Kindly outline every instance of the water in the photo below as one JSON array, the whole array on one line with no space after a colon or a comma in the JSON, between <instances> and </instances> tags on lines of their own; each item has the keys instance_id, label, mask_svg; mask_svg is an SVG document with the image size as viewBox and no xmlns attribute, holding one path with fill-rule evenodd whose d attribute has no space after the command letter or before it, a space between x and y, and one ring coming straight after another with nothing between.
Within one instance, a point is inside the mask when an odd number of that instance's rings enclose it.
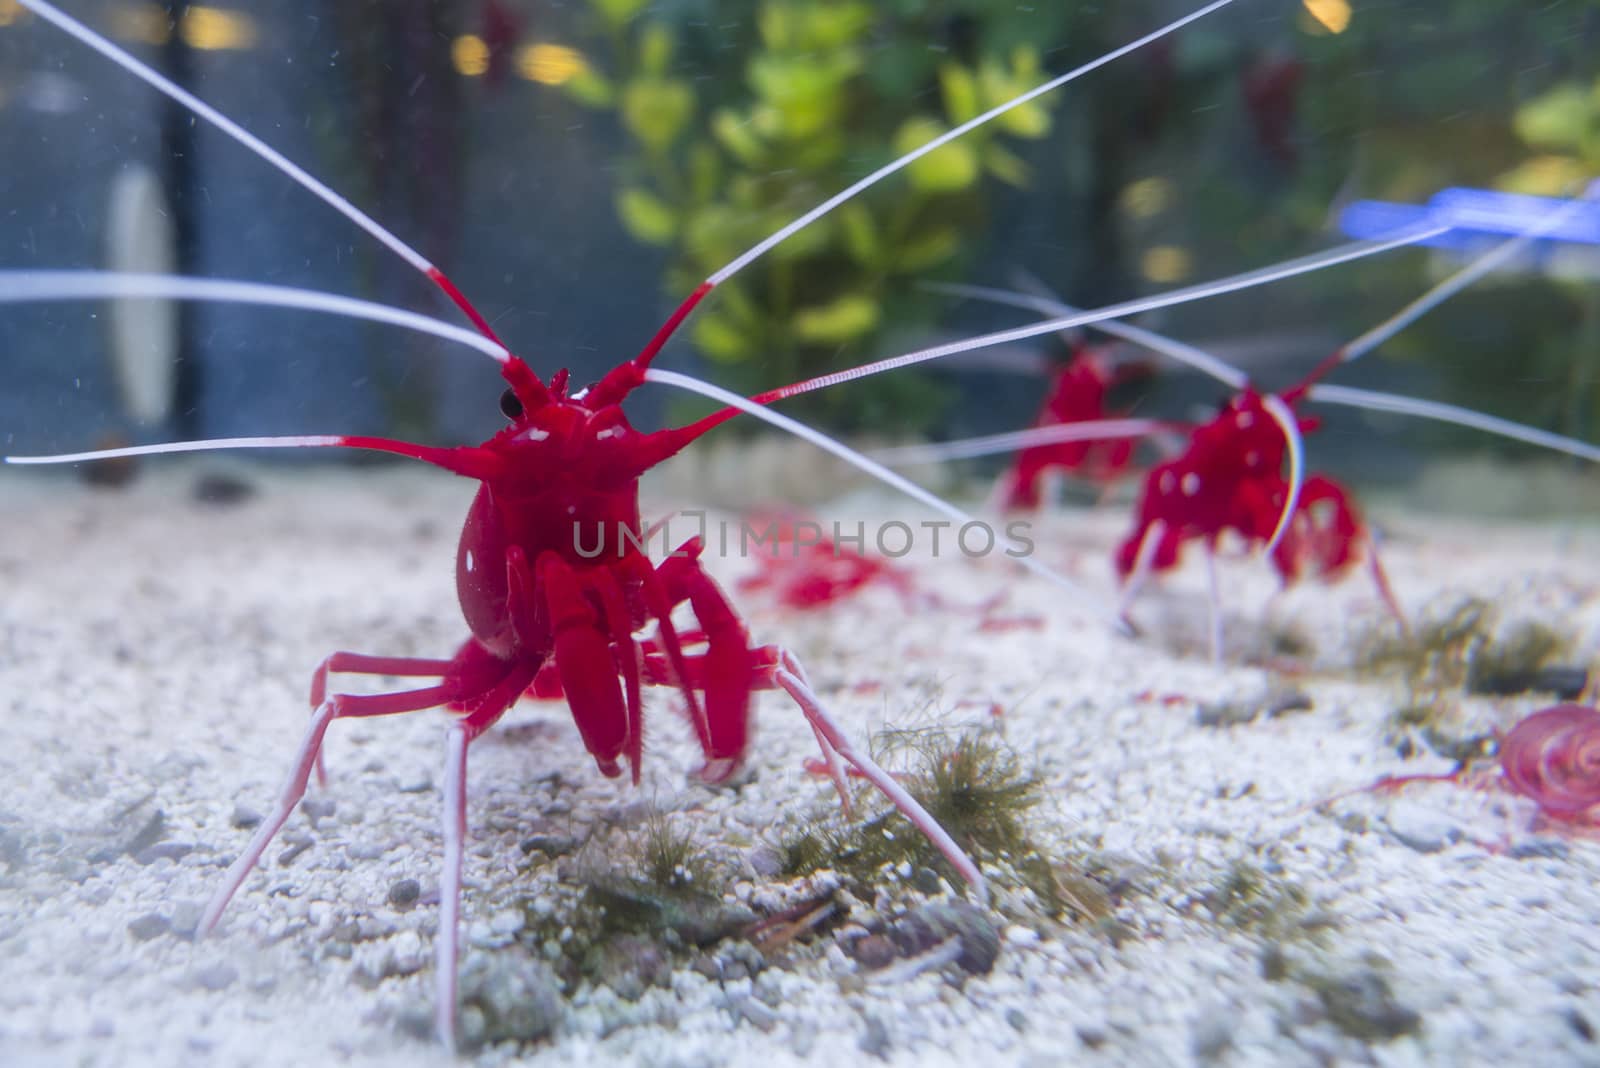
<instances>
[{"instance_id":1,"label":"water","mask_svg":"<svg viewBox=\"0 0 1600 1068\"><path fill-rule=\"evenodd\" d=\"M1262 557L1225 555L1211 584L1196 551L1128 608L1142 635L1113 633L1111 556L1129 537L1126 502L1037 516L1038 567L1072 573L1083 593L917 548L896 582L814 615L736 592L753 639L794 648L858 742L975 737L1016 749L1046 800L985 864L1003 945L996 972L966 979L900 944L927 894L959 897L959 878L922 859L807 883L772 860L817 820L876 835L871 798L846 822L802 769L817 740L788 700L765 696L746 775L716 789L691 775L711 751L652 694L642 790L602 777L579 729L605 725L597 701L522 707L473 748L464 925L469 1016L495 997L474 966L508 967L558 1021L559 1040L526 1056L718 1062L736 1056L1033 1057L1164 1063L1236 1049L1279 1064L1368 1055L1367 1044L1398 1041L1420 1060L1581 1056L1596 900L1593 849L1494 787L1495 762L1400 807L1358 790L1377 776L1453 759L1547 698L1419 697L1417 680L1374 678L1362 642L1398 632L1366 575L1284 593ZM187 940L204 901L270 801L299 729L305 671L334 648L441 658L463 639L449 552L475 486L413 466L146 461L142 479L121 495L72 484L67 473L4 473L0 689L10 694L0 772L19 792L0 814L0 853L15 895L0 903L1 1010L20 1059L428 1059L438 910L396 906L395 885L432 871L451 834L438 832L441 716L337 724L332 792L292 818L212 941ZM851 55L783 52L798 36L854 33L847 5L661 4L646 17L675 33L672 53L644 27L603 32L603 5L191 5L178 26L194 90L316 172L442 265L540 374L569 365L580 384L631 356L698 278L767 231L891 156L900 125L967 91L943 62L999 63L975 82L1022 76L1030 42L1059 71L1178 12L1170 3L1032 11L1005 4L932 20L907 1ZM1076 303L1103 303L1253 268L1330 244L1336 208L1361 196L1419 202L1446 185L1483 185L1557 147L1519 142L1512 113L1563 84L1594 85L1596 19L1581 6L1389 4L1358 9L1247 3L1061 92L1044 136L991 138L976 157L893 179L821 234L839 244L786 250L714 294L660 362L746 391L1019 321L1015 314L918 288L924 279L1010 285L1020 269ZM356 294L456 320L456 312L361 232L232 144L174 114L126 75L0 0L0 239L5 267L102 267L118 236L112 185L143 167L169 201L183 271ZM493 362L470 350L328 317L206 304L187 312L174 410L139 426L117 392L106 307L0 305L0 439L11 453L89 448L102 440L331 432L475 443L505 424ZM1462 402L1580 434L1589 426L1595 283L1523 277L1485 283L1336 379ZM1547 624L1575 665L1595 650L1593 535L1584 525L1445 524L1395 507L1387 558L1401 610L1424 628L1449 598L1484 596L1507 624ZM1281 386L1425 289L1448 265L1429 252L1401 252L1299 281L1150 316L1145 324L1209 346L1267 386ZM788 408L847 429L948 438L1027 425L1057 350L1022 342L926 372L838 387L839 403ZM656 807L671 813L726 901L800 925L762 955L736 939L694 949L650 926L619 942L594 911L596 887L642 895L631 859ZM1309 437L1311 466L1434 493L1438 455L1483 441L1354 414ZM805 471L821 497L847 485L835 469L722 432L646 504L651 516L702 503L719 465L745 494ZM71 9L154 60L172 29L146 6L86 2ZM1137 413L1172 420L1212 414L1218 385L1163 368ZM832 506L831 516L922 527L882 492ZM644 389L630 412L642 427L684 420L693 408ZM808 137L774 149L774 111L749 113L747 80ZM576 101L573 77L603 71L622 109ZM731 590L762 561L709 554L707 569ZM577 595L567 622L612 611L610 599ZM1050 905L1034 861L1079 904ZM830 60L847 68L834 95L817 86ZM669 946L659 987L640 959ZM784 166L750 165L752 134ZM589 845L562 862L534 841ZM1019 189L962 170L1029 175ZM898 970L875 973L867 932ZM1357 789L1334 819L1317 802ZM1532 483L1496 455L1497 477Z\"/></svg>"}]
</instances>

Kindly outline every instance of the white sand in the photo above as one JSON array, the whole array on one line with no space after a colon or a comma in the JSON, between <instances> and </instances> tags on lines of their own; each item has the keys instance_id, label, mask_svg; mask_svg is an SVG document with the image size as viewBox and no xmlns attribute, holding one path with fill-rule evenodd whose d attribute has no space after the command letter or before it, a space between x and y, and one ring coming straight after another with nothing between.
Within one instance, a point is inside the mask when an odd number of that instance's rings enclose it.
<instances>
[{"instance_id":1,"label":"white sand","mask_svg":"<svg viewBox=\"0 0 1600 1068\"><path fill-rule=\"evenodd\" d=\"M1138 643L1116 639L1049 585L1006 568L946 560L916 565L916 582L962 605L1005 591L1008 614L1041 616L1043 628L983 634L966 610L909 612L893 594L877 590L822 614L792 615L753 594L740 596L758 639L792 645L843 719L862 736L884 725L984 722L998 703L1005 738L1035 764L1049 790L1034 829L1051 852L1121 857L1138 887L1117 913L1130 935L1117 946L1101 931L1013 922L995 972L960 985L938 972L895 986L865 982L833 936L800 947L757 979L716 983L687 968L631 1005L608 990L580 989L553 1044L481 1053L482 1063L781 1064L867 1062L863 1040L895 1063L1318 1064L1600 1063L1600 1048L1579 1033L1600 1021L1600 844L1532 829L1532 804L1502 794L1441 786L1349 798L1320 813L1305 806L1390 772L1448 769L1438 757L1401 761L1382 736L1403 687L1349 671L1348 636L1377 617L1362 574L1332 590L1310 585L1269 606L1312 639L1327 670L1294 681L1315 703L1313 711L1221 729L1197 725L1195 701L1247 697L1265 688L1267 672L1172 651L1163 620L1198 617L1202 576L1192 569L1153 591L1137 613L1157 636ZM434 906L395 911L385 899L399 879L436 879L441 713L334 726L322 818L298 813L210 939L135 938L129 923L149 915L189 922L249 833L231 825L236 805L267 811L301 730L309 670L332 649L444 656L464 634L452 587L454 540L471 485L407 469L249 473L261 492L239 507L198 506L188 493L199 466L166 464L126 492L94 492L62 478L0 475L0 1063L15 1064L425 1064L449 1058L396 1023L431 1002ZM830 792L800 769L814 747L799 715L775 696L762 697L752 780L735 792L694 784L695 753L665 696L655 699L644 788L599 777L562 706L522 705L472 750L467 916L474 956L503 952L523 898L571 899L552 865L531 866L517 844L541 826L575 832L644 798L691 821L712 855L742 863L780 817L826 811ZM1476 593L1570 632L1589 657L1600 625L1600 531L1581 525L1478 526L1391 515L1388 562L1402 601L1413 610L1446 593ZM1290 979L1261 976L1262 931L1221 924L1201 902L1242 861L1268 873L1269 894L1297 886L1333 927L1287 945ZM1387 976L1395 1000L1422 1016L1416 1034L1367 1045L1329 1022L1311 983L1371 966ZM1109 597L1108 555L1124 520L1113 511L1056 516L1036 529L1043 553ZM1259 562L1234 561L1223 572L1238 649L1250 644L1275 581ZM1469 722L1506 725L1539 701L1467 701ZM159 809L170 857L118 853ZM326 951L353 919L365 934L348 961ZM771 882L746 869L735 892L760 896ZM310 845L286 867L279 858L297 840ZM739 1009L752 992L770 1011Z\"/></svg>"}]
</instances>

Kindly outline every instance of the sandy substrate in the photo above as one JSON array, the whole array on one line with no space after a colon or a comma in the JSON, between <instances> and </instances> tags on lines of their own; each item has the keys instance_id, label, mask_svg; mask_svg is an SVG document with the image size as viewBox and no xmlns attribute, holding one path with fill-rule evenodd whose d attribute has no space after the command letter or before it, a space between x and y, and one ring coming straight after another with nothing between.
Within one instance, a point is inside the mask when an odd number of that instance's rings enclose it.
<instances>
[{"instance_id":1,"label":"sandy substrate","mask_svg":"<svg viewBox=\"0 0 1600 1068\"><path fill-rule=\"evenodd\" d=\"M889 880L842 924L767 961L729 970L729 947L681 957L662 985L640 991L583 983L553 1005L554 1038L479 1052L481 1063L720 1065L811 1063L1028 1064L1600 1063L1600 844L1535 824L1532 804L1497 792L1431 785L1310 806L1388 773L1449 770L1438 756L1402 760L1384 734L1404 687L1350 669L1355 638L1380 617L1365 576L1272 598L1274 579L1257 561L1229 561L1222 570L1236 658L1253 660L1267 635L1292 627L1316 649L1312 671L1286 678L1255 663L1210 664L1201 651L1203 576L1197 567L1171 579L1139 606L1146 640L1119 640L1073 597L999 563L946 559L910 565L919 589L937 591L949 607L914 610L884 589L818 614L789 614L754 592L739 596L758 639L792 646L854 732L938 724L996 731L1030 763L1046 790L1031 829L1044 851L1116 872L1114 920L1054 924L1002 892L1002 950L992 973L965 978L955 965L884 983L851 957L851 941L909 897ZM334 726L330 786L292 820L211 939L184 937L256 813L268 810L303 724L309 670L332 649L437 656L464 636L453 588L453 543L471 486L405 469L247 473L257 493L226 508L193 500L197 466L167 464L124 492L91 491L66 478L0 477L0 1063L14 1064L444 1064L449 1058L413 1030L432 999L442 713ZM654 698L643 788L599 776L562 706L523 704L471 751L466 965L529 963L526 917L563 910L582 892L570 869L519 847L536 834L583 840L599 827L635 825L647 805L671 814L730 875L728 895L757 909L829 881L784 888L761 861L792 825L830 812L830 789L802 770L815 745L799 715L773 695L762 696L750 773L737 788L710 789L693 780L697 751L665 694ZM1600 617L1600 530L1586 524L1472 525L1390 514L1387 560L1401 600L1414 612L1468 592L1572 635L1580 661L1594 654ZM1113 512L1056 515L1034 530L1042 555L1109 599L1108 558L1123 519ZM1202 704L1253 700L1276 684L1309 695L1311 710L1222 727L1200 724ZM1463 724L1501 727L1550 699L1467 700ZM972 606L1004 593L997 617L1038 625L985 629ZM878 499L839 516L922 518ZM416 878L425 895L414 908L390 903L396 885ZM1255 886L1242 910L1220 906L1244 872ZM715 564L730 583L747 564Z\"/></svg>"}]
</instances>

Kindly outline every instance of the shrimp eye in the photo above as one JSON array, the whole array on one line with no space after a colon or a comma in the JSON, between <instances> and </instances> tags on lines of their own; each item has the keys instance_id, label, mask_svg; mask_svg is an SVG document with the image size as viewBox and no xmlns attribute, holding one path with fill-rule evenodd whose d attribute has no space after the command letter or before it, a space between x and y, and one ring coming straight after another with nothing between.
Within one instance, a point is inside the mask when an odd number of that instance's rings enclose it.
<instances>
[{"instance_id":1,"label":"shrimp eye","mask_svg":"<svg viewBox=\"0 0 1600 1068\"><path fill-rule=\"evenodd\" d=\"M502 412L508 419L515 420L521 417L524 411L523 404L512 389L508 389L501 395L499 404Z\"/></svg>"}]
</instances>

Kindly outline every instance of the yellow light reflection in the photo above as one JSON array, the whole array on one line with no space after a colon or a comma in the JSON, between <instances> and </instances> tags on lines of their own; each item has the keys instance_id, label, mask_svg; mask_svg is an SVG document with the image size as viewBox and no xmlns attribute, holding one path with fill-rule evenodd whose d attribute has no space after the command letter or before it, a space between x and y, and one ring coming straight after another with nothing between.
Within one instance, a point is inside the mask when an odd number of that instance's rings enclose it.
<instances>
[{"instance_id":1,"label":"yellow light reflection","mask_svg":"<svg viewBox=\"0 0 1600 1068\"><path fill-rule=\"evenodd\" d=\"M520 50L517 56L517 71L523 78L549 85L560 85L588 70L587 62L581 53L569 47L542 43L530 45Z\"/></svg>"},{"instance_id":2,"label":"yellow light reflection","mask_svg":"<svg viewBox=\"0 0 1600 1068\"><path fill-rule=\"evenodd\" d=\"M1149 218L1165 210L1171 201L1172 185L1168 178L1152 177L1135 181L1124 188L1120 196L1122 209L1137 220Z\"/></svg>"},{"instance_id":3,"label":"yellow light reflection","mask_svg":"<svg viewBox=\"0 0 1600 1068\"><path fill-rule=\"evenodd\" d=\"M489 53L487 45L480 37L468 34L457 37L452 44L452 62L457 72L463 76L472 77L482 76L488 69Z\"/></svg>"},{"instance_id":4,"label":"yellow light reflection","mask_svg":"<svg viewBox=\"0 0 1600 1068\"><path fill-rule=\"evenodd\" d=\"M187 45L198 50L245 50L254 46L258 36L255 21L247 15L220 8L201 6L193 6L186 9L181 28L182 38Z\"/></svg>"},{"instance_id":5,"label":"yellow light reflection","mask_svg":"<svg viewBox=\"0 0 1600 1068\"><path fill-rule=\"evenodd\" d=\"M1190 275L1192 267L1192 258L1187 249L1174 246L1157 246L1146 250L1141 259L1141 269L1144 276L1149 281L1167 284L1182 281Z\"/></svg>"},{"instance_id":6,"label":"yellow light reflection","mask_svg":"<svg viewBox=\"0 0 1600 1068\"><path fill-rule=\"evenodd\" d=\"M1547 196L1571 196L1573 187L1587 180L1591 176L1581 160L1565 156L1547 154L1531 158L1498 179L1495 184L1500 189L1525 194Z\"/></svg>"},{"instance_id":7,"label":"yellow light reflection","mask_svg":"<svg viewBox=\"0 0 1600 1068\"><path fill-rule=\"evenodd\" d=\"M112 15L112 33L119 38L157 46L166 44L170 38L172 22L164 10L152 4L141 4L118 8Z\"/></svg>"},{"instance_id":8,"label":"yellow light reflection","mask_svg":"<svg viewBox=\"0 0 1600 1068\"><path fill-rule=\"evenodd\" d=\"M1328 32L1334 34L1342 33L1348 26L1352 17L1352 11L1348 0L1302 0L1305 10L1315 22Z\"/></svg>"},{"instance_id":9,"label":"yellow light reflection","mask_svg":"<svg viewBox=\"0 0 1600 1068\"><path fill-rule=\"evenodd\" d=\"M253 48L258 38L256 23L250 16L220 8L195 5L185 10L179 35L186 45L199 51L242 50ZM119 8L112 17L113 33L121 38L155 46L165 45L170 39L173 24L165 9L153 4L138 4Z\"/></svg>"},{"instance_id":10,"label":"yellow light reflection","mask_svg":"<svg viewBox=\"0 0 1600 1068\"><path fill-rule=\"evenodd\" d=\"M11 25L20 20L24 12L17 0L0 0L0 27Z\"/></svg>"}]
</instances>

